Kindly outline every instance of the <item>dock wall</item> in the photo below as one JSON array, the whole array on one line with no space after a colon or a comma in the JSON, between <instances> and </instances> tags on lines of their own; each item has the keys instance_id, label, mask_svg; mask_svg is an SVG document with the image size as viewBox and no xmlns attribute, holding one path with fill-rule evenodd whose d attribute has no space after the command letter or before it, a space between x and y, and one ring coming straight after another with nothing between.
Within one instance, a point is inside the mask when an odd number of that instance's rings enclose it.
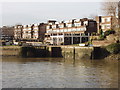
<instances>
[{"instance_id":1,"label":"dock wall","mask_svg":"<svg viewBox=\"0 0 120 90\"><path fill-rule=\"evenodd\" d=\"M22 47L16 46L3 46L1 47L0 48L0 56L6 56L4 57L9 56L18 56L19 55L20 49Z\"/></svg>"},{"instance_id":2,"label":"dock wall","mask_svg":"<svg viewBox=\"0 0 120 90\"><path fill-rule=\"evenodd\" d=\"M104 52L100 47L87 47L71 46L50 46L34 47L27 47L13 46L15 47L11 46L7 46L3 47L0 47L0 51L2 51L2 54L1 52L0 56L15 56L30 57L59 57L71 59L97 59L101 58L101 56L104 56L101 54L104 54L105 50ZM105 57L102 57L103 58Z\"/></svg>"}]
</instances>

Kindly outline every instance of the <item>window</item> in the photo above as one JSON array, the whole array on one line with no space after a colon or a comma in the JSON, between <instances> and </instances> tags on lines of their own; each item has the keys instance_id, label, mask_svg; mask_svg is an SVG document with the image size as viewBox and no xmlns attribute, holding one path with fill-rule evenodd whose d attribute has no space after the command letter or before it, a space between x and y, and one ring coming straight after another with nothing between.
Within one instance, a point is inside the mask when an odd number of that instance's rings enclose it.
<instances>
[{"instance_id":1,"label":"window","mask_svg":"<svg viewBox=\"0 0 120 90\"><path fill-rule=\"evenodd\" d=\"M105 29L105 26L104 25L100 26L103 28L101 29Z\"/></svg>"},{"instance_id":2,"label":"window","mask_svg":"<svg viewBox=\"0 0 120 90\"><path fill-rule=\"evenodd\" d=\"M67 29L64 29L64 32L67 32Z\"/></svg>"},{"instance_id":3,"label":"window","mask_svg":"<svg viewBox=\"0 0 120 90\"><path fill-rule=\"evenodd\" d=\"M84 21L84 25L88 25L88 21Z\"/></svg>"},{"instance_id":4,"label":"window","mask_svg":"<svg viewBox=\"0 0 120 90\"><path fill-rule=\"evenodd\" d=\"M38 27L34 27L34 29L38 29Z\"/></svg>"},{"instance_id":5,"label":"window","mask_svg":"<svg viewBox=\"0 0 120 90\"><path fill-rule=\"evenodd\" d=\"M61 28L65 27L64 26L63 24L58 26Z\"/></svg>"},{"instance_id":6,"label":"window","mask_svg":"<svg viewBox=\"0 0 120 90\"><path fill-rule=\"evenodd\" d=\"M72 24L68 24L68 27L72 27Z\"/></svg>"},{"instance_id":7,"label":"window","mask_svg":"<svg viewBox=\"0 0 120 90\"><path fill-rule=\"evenodd\" d=\"M76 31L75 27L74 29L73 27L72 31Z\"/></svg>"},{"instance_id":8,"label":"window","mask_svg":"<svg viewBox=\"0 0 120 90\"><path fill-rule=\"evenodd\" d=\"M28 31L25 32L28 33Z\"/></svg>"},{"instance_id":9,"label":"window","mask_svg":"<svg viewBox=\"0 0 120 90\"><path fill-rule=\"evenodd\" d=\"M68 29L69 33L71 30L72 29Z\"/></svg>"},{"instance_id":10,"label":"window","mask_svg":"<svg viewBox=\"0 0 120 90\"><path fill-rule=\"evenodd\" d=\"M111 18L107 18L106 21L106 22L110 22L111 20Z\"/></svg>"},{"instance_id":11,"label":"window","mask_svg":"<svg viewBox=\"0 0 120 90\"><path fill-rule=\"evenodd\" d=\"M80 31L80 28L77 28L77 31Z\"/></svg>"},{"instance_id":12,"label":"window","mask_svg":"<svg viewBox=\"0 0 120 90\"><path fill-rule=\"evenodd\" d=\"M47 29L49 29L49 26L47 26Z\"/></svg>"},{"instance_id":13,"label":"window","mask_svg":"<svg viewBox=\"0 0 120 90\"><path fill-rule=\"evenodd\" d=\"M106 22L105 21L104 17L103 19L102 17L102 23Z\"/></svg>"},{"instance_id":14,"label":"window","mask_svg":"<svg viewBox=\"0 0 120 90\"><path fill-rule=\"evenodd\" d=\"M63 32L63 30L60 31Z\"/></svg>"},{"instance_id":15,"label":"window","mask_svg":"<svg viewBox=\"0 0 120 90\"><path fill-rule=\"evenodd\" d=\"M80 26L82 24L80 23L75 23L75 26Z\"/></svg>"},{"instance_id":16,"label":"window","mask_svg":"<svg viewBox=\"0 0 120 90\"><path fill-rule=\"evenodd\" d=\"M56 25L52 25L52 28L55 29L56 27Z\"/></svg>"},{"instance_id":17,"label":"window","mask_svg":"<svg viewBox=\"0 0 120 90\"><path fill-rule=\"evenodd\" d=\"M109 24L108 26L107 24L107 28L110 28Z\"/></svg>"}]
</instances>

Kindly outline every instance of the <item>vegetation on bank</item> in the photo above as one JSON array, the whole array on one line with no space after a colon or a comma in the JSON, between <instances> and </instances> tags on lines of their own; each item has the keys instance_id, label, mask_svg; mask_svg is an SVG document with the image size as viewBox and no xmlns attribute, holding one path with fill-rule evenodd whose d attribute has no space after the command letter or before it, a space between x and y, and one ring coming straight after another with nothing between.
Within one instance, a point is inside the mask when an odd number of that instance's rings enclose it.
<instances>
[{"instance_id":1,"label":"vegetation on bank","mask_svg":"<svg viewBox=\"0 0 120 90\"><path fill-rule=\"evenodd\" d=\"M110 29L106 31L105 30L104 35L105 37L111 34L115 34L115 31L111 29Z\"/></svg>"},{"instance_id":2,"label":"vegetation on bank","mask_svg":"<svg viewBox=\"0 0 120 90\"><path fill-rule=\"evenodd\" d=\"M110 54L110 55L105 58L105 59L110 60L120 60L120 54Z\"/></svg>"},{"instance_id":3,"label":"vegetation on bank","mask_svg":"<svg viewBox=\"0 0 120 90\"><path fill-rule=\"evenodd\" d=\"M107 51L108 51L112 54L116 54L120 53L120 43L114 43L112 44L111 44L106 47Z\"/></svg>"},{"instance_id":4,"label":"vegetation on bank","mask_svg":"<svg viewBox=\"0 0 120 90\"><path fill-rule=\"evenodd\" d=\"M114 43L112 44L111 44L105 47L105 48L109 53L105 59L112 60L120 60L120 43Z\"/></svg>"},{"instance_id":5,"label":"vegetation on bank","mask_svg":"<svg viewBox=\"0 0 120 90\"><path fill-rule=\"evenodd\" d=\"M99 40L104 40L106 37L107 36L111 34L115 34L115 30L110 29L104 32L101 30L100 31Z\"/></svg>"}]
</instances>

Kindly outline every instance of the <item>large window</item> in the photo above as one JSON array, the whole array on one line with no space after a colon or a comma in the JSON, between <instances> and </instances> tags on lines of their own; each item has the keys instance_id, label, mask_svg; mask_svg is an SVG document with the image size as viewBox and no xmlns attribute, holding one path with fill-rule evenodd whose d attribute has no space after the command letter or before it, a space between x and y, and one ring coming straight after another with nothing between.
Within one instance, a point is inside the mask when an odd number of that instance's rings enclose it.
<instances>
[{"instance_id":1,"label":"large window","mask_svg":"<svg viewBox=\"0 0 120 90\"><path fill-rule=\"evenodd\" d=\"M60 27L58 28L64 28L64 25L62 24L58 26Z\"/></svg>"},{"instance_id":2,"label":"large window","mask_svg":"<svg viewBox=\"0 0 120 90\"><path fill-rule=\"evenodd\" d=\"M64 32L67 32L67 29L64 29Z\"/></svg>"},{"instance_id":3,"label":"large window","mask_svg":"<svg viewBox=\"0 0 120 90\"><path fill-rule=\"evenodd\" d=\"M55 29L56 27L56 25L52 25L52 28Z\"/></svg>"},{"instance_id":4,"label":"large window","mask_svg":"<svg viewBox=\"0 0 120 90\"><path fill-rule=\"evenodd\" d=\"M80 26L82 24L80 23L75 23L75 26Z\"/></svg>"},{"instance_id":5,"label":"large window","mask_svg":"<svg viewBox=\"0 0 120 90\"><path fill-rule=\"evenodd\" d=\"M34 29L38 29L38 27L34 27Z\"/></svg>"},{"instance_id":6,"label":"large window","mask_svg":"<svg viewBox=\"0 0 120 90\"><path fill-rule=\"evenodd\" d=\"M71 32L71 29L68 29L68 32Z\"/></svg>"},{"instance_id":7,"label":"large window","mask_svg":"<svg viewBox=\"0 0 120 90\"><path fill-rule=\"evenodd\" d=\"M74 29L73 27L72 31L76 31L75 27Z\"/></svg>"}]
</instances>

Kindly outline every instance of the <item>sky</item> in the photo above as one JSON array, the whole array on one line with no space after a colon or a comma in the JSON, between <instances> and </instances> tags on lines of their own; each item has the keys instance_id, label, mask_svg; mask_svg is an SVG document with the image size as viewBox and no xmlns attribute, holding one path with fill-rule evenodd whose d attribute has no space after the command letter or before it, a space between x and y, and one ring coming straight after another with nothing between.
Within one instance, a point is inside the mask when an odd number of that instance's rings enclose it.
<instances>
[{"instance_id":1,"label":"sky","mask_svg":"<svg viewBox=\"0 0 120 90\"><path fill-rule=\"evenodd\" d=\"M83 18L90 17L94 15L102 15L102 13L100 9L101 7L101 2L4 2L0 3L0 17L1 15L0 19L3 19L1 20L0 21L0 26L6 25L8 26L18 24L31 24L36 23L47 22L49 20L55 20L60 21L64 20L77 19Z\"/></svg>"}]
</instances>

